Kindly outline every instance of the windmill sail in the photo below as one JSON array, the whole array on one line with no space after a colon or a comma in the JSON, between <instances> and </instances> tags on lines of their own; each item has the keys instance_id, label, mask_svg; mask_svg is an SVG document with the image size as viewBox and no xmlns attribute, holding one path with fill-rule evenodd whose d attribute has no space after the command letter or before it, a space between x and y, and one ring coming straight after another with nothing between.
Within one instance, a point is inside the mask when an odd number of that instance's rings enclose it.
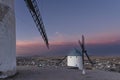
<instances>
[{"instance_id":1,"label":"windmill sail","mask_svg":"<svg viewBox=\"0 0 120 80\"><path fill-rule=\"evenodd\" d=\"M36 25L40 33L48 48L49 48L49 45L48 40L44 26L41 15L40 14L39 8L38 8L36 0L24 0L27 5L27 6L29 10Z\"/></svg>"},{"instance_id":2,"label":"windmill sail","mask_svg":"<svg viewBox=\"0 0 120 80\"><path fill-rule=\"evenodd\" d=\"M85 48L85 40L83 34L82 36L82 41L79 40L78 42L82 50L82 52L83 64L84 66L84 54L85 54L89 61L92 65L93 67L93 62L92 61L87 53L87 50Z\"/></svg>"},{"instance_id":3,"label":"windmill sail","mask_svg":"<svg viewBox=\"0 0 120 80\"><path fill-rule=\"evenodd\" d=\"M83 43L79 40L78 42L82 51L82 62L84 66L84 52L83 47Z\"/></svg>"},{"instance_id":4,"label":"windmill sail","mask_svg":"<svg viewBox=\"0 0 120 80\"><path fill-rule=\"evenodd\" d=\"M86 55L89 61L92 65L93 67L93 63L89 56L88 57L87 51L85 51L85 55Z\"/></svg>"}]
</instances>

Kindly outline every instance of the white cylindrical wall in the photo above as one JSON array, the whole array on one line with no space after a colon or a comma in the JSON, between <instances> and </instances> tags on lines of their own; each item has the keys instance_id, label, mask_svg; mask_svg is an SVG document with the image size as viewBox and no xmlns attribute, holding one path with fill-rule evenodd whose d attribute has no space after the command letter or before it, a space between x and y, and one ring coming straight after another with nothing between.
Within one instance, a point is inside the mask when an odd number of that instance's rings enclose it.
<instances>
[{"instance_id":1,"label":"white cylindrical wall","mask_svg":"<svg viewBox=\"0 0 120 80\"><path fill-rule=\"evenodd\" d=\"M14 5L14 0L0 0L0 78L2 78L13 75L16 73L16 39L15 24L15 20Z\"/></svg>"},{"instance_id":2,"label":"white cylindrical wall","mask_svg":"<svg viewBox=\"0 0 120 80\"><path fill-rule=\"evenodd\" d=\"M76 67L78 67L81 71L83 68L82 57L80 56L68 56L67 59L67 66Z\"/></svg>"}]
</instances>

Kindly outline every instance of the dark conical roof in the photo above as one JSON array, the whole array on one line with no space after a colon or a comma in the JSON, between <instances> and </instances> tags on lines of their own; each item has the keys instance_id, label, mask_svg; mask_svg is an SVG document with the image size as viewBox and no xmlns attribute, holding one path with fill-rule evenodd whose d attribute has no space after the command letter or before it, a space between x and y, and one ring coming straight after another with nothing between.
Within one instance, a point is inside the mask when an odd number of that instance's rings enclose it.
<instances>
[{"instance_id":1,"label":"dark conical roof","mask_svg":"<svg viewBox=\"0 0 120 80\"><path fill-rule=\"evenodd\" d=\"M82 53L79 51L81 50L79 50L75 48L76 49L73 49L70 53L70 54L67 55L69 56L82 56Z\"/></svg>"}]
</instances>

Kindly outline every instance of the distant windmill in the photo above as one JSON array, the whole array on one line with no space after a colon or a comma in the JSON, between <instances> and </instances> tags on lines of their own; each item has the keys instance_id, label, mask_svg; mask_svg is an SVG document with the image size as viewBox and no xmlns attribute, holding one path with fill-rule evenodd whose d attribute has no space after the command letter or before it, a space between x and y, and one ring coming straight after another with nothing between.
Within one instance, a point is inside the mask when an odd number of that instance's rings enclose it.
<instances>
[{"instance_id":1,"label":"distant windmill","mask_svg":"<svg viewBox=\"0 0 120 80\"><path fill-rule=\"evenodd\" d=\"M83 34L82 37L82 41L79 40L78 42L82 51L82 56L83 68L83 74L85 74L84 67L84 55L86 55L86 57L87 57L89 61L92 65L93 67L93 63L90 58L88 54L87 55L87 50L85 48L85 40Z\"/></svg>"},{"instance_id":2,"label":"distant windmill","mask_svg":"<svg viewBox=\"0 0 120 80\"><path fill-rule=\"evenodd\" d=\"M80 70L82 70L83 69L82 58L80 50L77 49L77 48L73 48L75 49L72 49L68 55L64 57L57 63L56 64L58 67L66 58L67 62L67 66L71 67L72 68L76 68Z\"/></svg>"}]
</instances>

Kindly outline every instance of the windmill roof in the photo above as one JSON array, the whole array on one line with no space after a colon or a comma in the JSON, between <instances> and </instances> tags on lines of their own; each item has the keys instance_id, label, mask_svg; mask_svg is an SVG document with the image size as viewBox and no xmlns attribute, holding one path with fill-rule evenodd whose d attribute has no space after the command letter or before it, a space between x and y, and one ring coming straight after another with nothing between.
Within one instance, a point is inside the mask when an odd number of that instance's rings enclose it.
<instances>
[{"instance_id":1,"label":"windmill roof","mask_svg":"<svg viewBox=\"0 0 120 80\"><path fill-rule=\"evenodd\" d=\"M76 49L71 50L73 51L69 51L71 52L67 55L70 56L82 56L82 52L81 54L80 50Z\"/></svg>"}]
</instances>

